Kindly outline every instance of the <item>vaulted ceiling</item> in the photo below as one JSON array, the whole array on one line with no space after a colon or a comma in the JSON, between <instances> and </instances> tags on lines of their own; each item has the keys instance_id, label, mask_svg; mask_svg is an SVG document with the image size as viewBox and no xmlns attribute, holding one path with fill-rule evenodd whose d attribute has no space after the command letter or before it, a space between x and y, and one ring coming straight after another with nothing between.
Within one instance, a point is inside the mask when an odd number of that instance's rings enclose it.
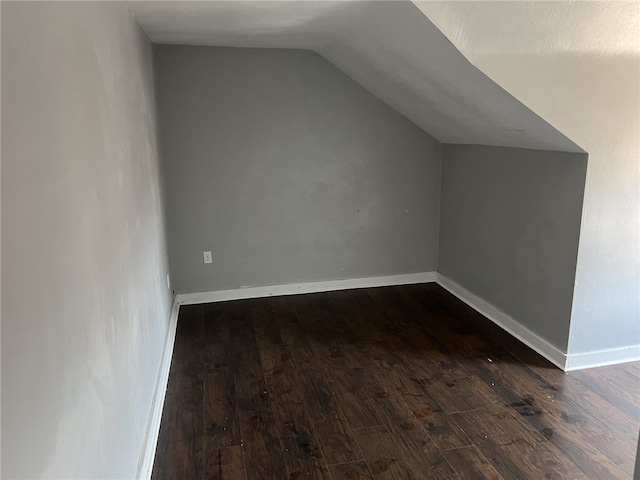
<instances>
[{"instance_id":1,"label":"vaulted ceiling","mask_svg":"<svg viewBox=\"0 0 640 480\"><path fill-rule=\"evenodd\" d=\"M152 42L162 44L201 45L243 47L302 48L316 51L385 102L443 143L478 144L582 152L581 148L537 115L470 63L413 2L405 1L317 1L235 1L189 2L142 1L126 3Z\"/></svg>"}]
</instances>

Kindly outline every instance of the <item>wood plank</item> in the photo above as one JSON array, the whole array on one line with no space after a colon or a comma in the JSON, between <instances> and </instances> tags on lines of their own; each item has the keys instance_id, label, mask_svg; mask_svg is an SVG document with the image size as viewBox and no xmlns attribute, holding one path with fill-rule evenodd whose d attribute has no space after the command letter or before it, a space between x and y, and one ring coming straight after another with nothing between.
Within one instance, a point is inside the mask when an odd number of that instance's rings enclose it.
<instances>
[{"instance_id":1,"label":"wood plank","mask_svg":"<svg viewBox=\"0 0 640 480\"><path fill-rule=\"evenodd\" d=\"M443 451L443 454L454 470L462 478L472 480L478 479L495 480L505 480L475 446L470 446Z\"/></svg>"},{"instance_id":2,"label":"wood plank","mask_svg":"<svg viewBox=\"0 0 640 480\"><path fill-rule=\"evenodd\" d=\"M320 446L313 438L305 436L305 434L298 433L295 437L288 436L281 439L284 449L283 455L284 457L287 479L308 479L331 480L329 470L325 463Z\"/></svg>"},{"instance_id":3,"label":"wood plank","mask_svg":"<svg viewBox=\"0 0 640 480\"><path fill-rule=\"evenodd\" d=\"M326 368L354 368L369 365L370 361L366 356L360 345L361 341L350 327L343 314L336 310L332 302L325 300L325 296L319 295L315 296L307 296L304 300L307 306L304 315L309 328L306 333L307 340L317 359L321 359Z\"/></svg>"},{"instance_id":4,"label":"wood plank","mask_svg":"<svg viewBox=\"0 0 640 480\"><path fill-rule=\"evenodd\" d=\"M446 415L439 403L433 400L419 383L412 382L403 371L392 368L379 368L371 370L371 382L369 387L379 413L385 420L385 424L397 432L402 431L407 432L424 429L439 449L454 448L471 445L470 441L463 431Z\"/></svg>"},{"instance_id":5,"label":"wood plank","mask_svg":"<svg viewBox=\"0 0 640 480\"><path fill-rule=\"evenodd\" d=\"M366 370L361 368L353 369L333 370L330 379L330 386L334 389L336 401L344 415L349 425L353 430L381 425L382 421L366 392L360 385L362 377L368 374Z\"/></svg>"},{"instance_id":6,"label":"wood plank","mask_svg":"<svg viewBox=\"0 0 640 480\"><path fill-rule=\"evenodd\" d=\"M234 320L239 316L239 304L232 302L219 303L207 304L203 314L204 320L204 336L205 340L203 360L207 363L209 367L214 367L222 363L230 364L231 346L231 332L232 325L236 325Z\"/></svg>"},{"instance_id":7,"label":"wood plank","mask_svg":"<svg viewBox=\"0 0 640 480\"><path fill-rule=\"evenodd\" d=\"M397 448L401 453L402 457L416 474L420 474L429 479L459 480L458 476L451 468L430 436L423 427L417 417L423 418L432 415L432 406L423 406L427 398L410 395L402 401L394 391L382 386L375 378L371 380L374 397L380 402L379 406L387 415L382 415L385 419L387 429L393 437Z\"/></svg>"},{"instance_id":8,"label":"wood plank","mask_svg":"<svg viewBox=\"0 0 640 480\"><path fill-rule=\"evenodd\" d=\"M360 447L364 453L366 461L373 476L377 479L388 479L392 480L401 479L414 479L419 478L412 470L402 456L393 437L384 426L355 430L354 435Z\"/></svg>"},{"instance_id":9,"label":"wood plank","mask_svg":"<svg viewBox=\"0 0 640 480\"><path fill-rule=\"evenodd\" d=\"M246 476L244 461L244 456L243 447L238 445L230 447L222 448L213 452L206 458L207 466L205 473L205 480L246 480ZM180 477L184 479L189 477Z\"/></svg>"},{"instance_id":10,"label":"wood plank","mask_svg":"<svg viewBox=\"0 0 640 480\"><path fill-rule=\"evenodd\" d=\"M163 426L167 426L167 434L172 442L187 442L197 438L201 439L203 432L203 401L204 397L203 388L203 370L192 367L183 371L178 375L172 377L170 385L166 393L165 405L163 411Z\"/></svg>"},{"instance_id":11,"label":"wood plank","mask_svg":"<svg viewBox=\"0 0 640 480\"><path fill-rule=\"evenodd\" d=\"M286 478L286 470L284 462L282 446L277 435L277 430L271 413L267 411L241 411L239 414L242 439L245 455L245 466L247 478L280 480Z\"/></svg>"},{"instance_id":12,"label":"wood plank","mask_svg":"<svg viewBox=\"0 0 640 480\"><path fill-rule=\"evenodd\" d=\"M283 452L288 478L313 478L324 479L329 477L322 451L322 443L314 430L305 402L305 396L296 380L295 366L293 360L289 359L283 363L282 372L271 376L269 386L271 393L271 405L278 435L283 446Z\"/></svg>"},{"instance_id":13,"label":"wood plank","mask_svg":"<svg viewBox=\"0 0 640 480\"><path fill-rule=\"evenodd\" d=\"M579 470L576 465L560 452L555 449L534 429L530 426L515 412L506 409L501 412L479 410L454 414L453 419L469 436L474 444L501 474L506 478L565 478L586 479Z\"/></svg>"},{"instance_id":14,"label":"wood plank","mask_svg":"<svg viewBox=\"0 0 640 480\"><path fill-rule=\"evenodd\" d=\"M569 373L560 380L553 384L546 383L544 388L548 391L548 395L555 399L556 392L560 391L581 411L589 415L590 418L596 419L600 419L599 423L602 423L601 417L603 412L611 412L606 418L606 426L610 431L615 432L617 437L626 439L618 445L620 446L627 445L637 437L637 432L633 429L633 425L637 424L638 420L625 414L607 400L586 386Z\"/></svg>"},{"instance_id":15,"label":"wood plank","mask_svg":"<svg viewBox=\"0 0 640 480\"><path fill-rule=\"evenodd\" d=\"M417 366L421 366L425 372L428 372L429 378L456 378L465 377L471 374L459 360L459 357L451 352L452 346L448 347L439 342L431 331L437 323L432 320L443 321L438 317L424 317L423 308L404 292L400 292L399 297L410 306L409 314L411 322L399 332L398 337L402 342L403 347L400 351L408 357L409 361Z\"/></svg>"},{"instance_id":16,"label":"wood plank","mask_svg":"<svg viewBox=\"0 0 640 480\"><path fill-rule=\"evenodd\" d=\"M177 322L171 368L172 370L186 366L189 368L193 365L202 363L205 350L206 340L204 322L206 306L202 305L188 305L180 308Z\"/></svg>"},{"instance_id":17,"label":"wood plank","mask_svg":"<svg viewBox=\"0 0 640 480\"><path fill-rule=\"evenodd\" d=\"M250 314L250 306L244 316L235 319L236 323L231 332L231 354L235 371L234 378L237 402L237 410L242 411L260 411L269 409L268 393L256 341L251 323Z\"/></svg>"},{"instance_id":18,"label":"wood plank","mask_svg":"<svg viewBox=\"0 0 640 480\"><path fill-rule=\"evenodd\" d=\"M156 465L152 473L152 480L170 480L179 478L200 479L204 475L202 437L195 437L184 441L170 441L161 457L159 463L156 458Z\"/></svg>"},{"instance_id":19,"label":"wood plank","mask_svg":"<svg viewBox=\"0 0 640 480\"><path fill-rule=\"evenodd\" d=\"M305 369L297 378L305 397L305 404L309 410L313 412L312 418L313 430L321 442L324 457L328 465L357 461L362 459L362 455L357 448L349 427L340 409L331 389L319 370L313 371Z\"/></svg>"},{"instance_id":20,"label":"wood plank","mask_svg":"<svg viewBox=\"0 0 640 480\"><path fill-rule=\"evenodd\" d=\"M558 388L552 388L525 366L509 363L497 365L486 365L475 367L479 375L488 378L499 378L505 389L515 395L521 396L520 400L506 404L520 414L524 420L533 426L563 453L581 467L592 469L600 476L621 476L625 467L610 459L613 454L626 450L629 456L633 455L633 449L620 433L613 432L605 422L592 417L590 413L582 409ZM590 442L589 438L607 433L611 442L605 443Z\"/></svg>"},{"instance_id":21,"label":"wood plank","mask_svg":"<svg viewBox=\"0 0 640 480\"><path fill-rule=\"evenodd\" d=\"M354 448L355 443L351 435L349 427L340 409L333 390L329 385L322 368L318 368L318 358L314 356L314 350L310 346L310 337L317 337L321 338L325 335L317 322L318 318L311 311L313 306L303 298L296 305L296 319L289 319L286 323L287 330L281 337L286 350L290 353L291 363L296 365L288 379L296 383L296 401L303 403L305 411L312 412L309 416L312 422L312 429L315 436L321 442L323 455L327 464L343 463L356 461L362 458L361 454Z\"/></svg>"},{"instance_id":22,"label":"wood plank","mask_svg":"<svg viewBox=\"0 0 640 480\"><path fill-rule=\"evenodd\" d=\"M374 478L370 472L366 462L362 461L354 462L331 465L329 468L332 480L372 480Z\"/></svg>"},{"instance_id":23,"label":"wood plank","mask_svg":"<svg viewBox=\"0 0 640 480\"><path fill-rule=\"evenodd\" d=\"M583 371L571 372L577 379L612 404L619 410L631 418L640 419L640 383L631 379L624 374L624 369L616 368L617 366L603 367Z\"/></svg>"},{"instance_id":24,"label":"wood plank","mask_svg":"<svg viewBox=\"0 0 640 480\"><path fill-rule=\"evenodd\" d=\"M210 370L207 374L204 386L204 408L203 415L205 439L205 451L207 455L215 453L219 449L240 444L240 432L233 373L229 365L222 365L214 370Z\"/></svg>"}]
</instances>

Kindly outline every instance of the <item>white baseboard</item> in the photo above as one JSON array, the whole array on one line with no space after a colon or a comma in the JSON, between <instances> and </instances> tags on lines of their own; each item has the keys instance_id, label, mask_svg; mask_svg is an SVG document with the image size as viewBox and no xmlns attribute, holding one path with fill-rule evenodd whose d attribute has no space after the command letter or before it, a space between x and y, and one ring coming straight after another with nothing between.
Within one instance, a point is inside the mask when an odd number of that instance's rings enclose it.
<instances>
[{"instance_id":1,"label":"white baseboard","mask_svg":"<svg viewBox=\"0 0 640 480\"><path fill-rule=\"evenodd\" d=\"M350 279L292 284L255 287L247 287L236 289L176 295L176 300L181 305L217 302L232 300L313 293L351 289L365 288L435 282L436 278L436 272L422 272L410 274Z\"/></svg>"},{"instance_id":2,"label":"white baseboard","mask_svg":"<svg viewBox=\"0 0 640 480\"><path fill-rule=\"evenodd\" d=\"M168 330L166 336L155 388L151 409L147 425L147 429L138 466L137 480L149 480L151 479L164 403L172 357L177 325L178 314L179 310L179 302L174 298L170 314Z\"/></svg>"},{"instance_id":3,"label":"white baseboard","mask_svg":"<svg viewBox=\"0 0 640 480\"><path fill-rule=\"evenodd\" d=\"M525 327L511 317L458 284L438 272L436 282L451 293L518 339L557 366L562 370L566 370L567 360L567 354Z\"/></svg>"},{"instance_id":4,"label":"white baseboard","mask_svg":"<svg viewBox=\"0 0 640 480\"><path fill-rule=\"evenodd\" d=\"M581 353L571 353L568 355L566 365L564 370L568 372L583 369L611 365L625 363L640 360L640 345L633 345L625 347L608 349Z\"/></svg>"},{"instance_id":5,"label":"white baseboard","mask_svg":"<svg viewBox=\"0 0 640 480\"><path fill-rule=\"evenodd\" d=\"M437 272L423 272L410 274L294 284L255 287L176 295L171 310L170 317L153 399L137 473L137 480L150 480L154 462L175 339L179 309L180 305L216 302L231 300L354 289L436 282L442 287L524 343L564 371L571 371L640 360L640 345L567 355L559 349L528 329L506 314L450 279Z\"/></svg>"}]
</instances>

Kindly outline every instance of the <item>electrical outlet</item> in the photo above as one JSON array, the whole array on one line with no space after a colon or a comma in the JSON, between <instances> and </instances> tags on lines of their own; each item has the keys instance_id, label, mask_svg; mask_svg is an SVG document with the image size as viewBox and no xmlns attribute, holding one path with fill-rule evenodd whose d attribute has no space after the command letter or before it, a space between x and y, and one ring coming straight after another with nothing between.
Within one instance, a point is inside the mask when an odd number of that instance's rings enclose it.
<instances>
[{"instance_id":1,"label":"electrical outlet","mask_svg":"<svg viewBox=\"0 0 640 480\"><path fill-rule=\"evenodd\" d=\"M205 264L211 264L212 262L212 256L211 251L207 251L203 252L203 260Z\"/></svg>"}]
</instances>

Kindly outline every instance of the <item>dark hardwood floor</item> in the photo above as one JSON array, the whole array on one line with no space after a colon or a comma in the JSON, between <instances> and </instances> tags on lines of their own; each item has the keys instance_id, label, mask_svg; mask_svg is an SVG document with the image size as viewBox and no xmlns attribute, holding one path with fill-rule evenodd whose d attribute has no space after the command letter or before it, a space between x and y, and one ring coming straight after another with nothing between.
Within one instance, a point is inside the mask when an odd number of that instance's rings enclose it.
<instances>
[{"instance_id":1,"label":"dark hardwood floor","mask_svg":"<svg viewBox=\"0 0 640 480\"><path fill-rule=\"evenodd\" d=\"M153 474L154 480L167 479L419 479L631 479L640 424L640 363L634 363L565 374L434 283L186 306L180 308L178 328Z\"/></svg>"}]
</instances>

